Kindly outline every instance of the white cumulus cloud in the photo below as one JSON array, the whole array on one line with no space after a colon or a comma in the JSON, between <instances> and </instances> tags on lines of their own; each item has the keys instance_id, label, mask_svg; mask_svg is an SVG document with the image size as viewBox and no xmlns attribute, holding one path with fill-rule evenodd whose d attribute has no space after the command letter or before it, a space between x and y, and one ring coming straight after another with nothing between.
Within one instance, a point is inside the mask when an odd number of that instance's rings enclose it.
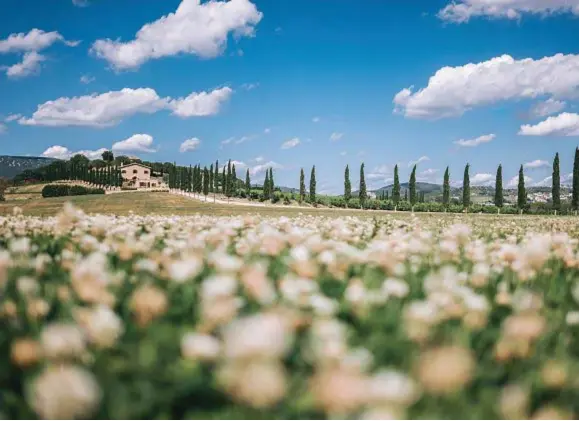
<instances>
[{"instance_id":1,"label":"white cumulus cloud","mask_svg":"<svg viewBox=\"0 0 579 421\"><path fill-rule=\"evenodd\" d=\"M507 54L484 62L467 64L463 66L441 68L430 78L427 86L414 92L413 87L402 89L394 98L395 112L404 114L406 117L431 119L458 116L475 107L487 105L503 101L536 98L542 96L560 98L573 96L579 94L579 55L556 55L535 60L530 58L517 60Z\"/></svg>"},{"instance_id":2,"label":"white cumulus cloud","mask_svg":"<svg viewBox=\"0 0 579 421\"><path fill-rule=\"evenodd\" d=\"M496 134L490 134L486 135L480 136L474 139L461 139L457 141L453 142L457 145L461 147L475 147L481 145L481 144L490 142L496 138Z\"/></svg>"},{"instance_id":3,"label":"white cumulus cloud","mask_svg":"<svg viewBox=\"0 0 579 421\"><path fill-rule=\"evenodd\" d=\"M301 143L300 139L296 137L285 142L281 145L281 149L289 149L293 148L297 146Z\"/></svg>"},{"instance_id":4,"label":"white cumulus cloud","mask_svg":"<svg viewBox=\"0 0 579 421\"><path fill-rule=\"evenodd\" d=\"M259 164L250 168L249 167L250 174L254 176L264 172L270 169L270 168L275 169L283 169L282 165L273 161L268 161L268 162L261 164Z\"/></svg>"},{"instance_id":5,"label":"white cumulus cloud","mask_svg":"<svg viewBox=\"0 0 579 421\"><path fill-rule=\"evenodd\" d=\"M40 65L45 59L45 57L35 51L31 51L24 54L23 58L21 62L5 68L6 74L10 78L20 78L28 76L39 73L40 69Z\"/></svg>"},{"instance_id":6,"label":"white cumulus cloud","mask_svg":"<svg viewBox=\"0 0 579 421\"><path fill-rule=\"evenodd\" d=\"M486 173L478 173L471 177L470 179L470 183L474 186L478 186L489 185L493 182L494 178L492 174Z\"/></svg>"},{"instance_id":7,"label":"white cumulus cloud","mask_svg":"<svg viewBox=\"0 0 579 421\"><path fill-rule=\"evenodd\" d=\"M47 157L66 160L78 154L86 156L89 160L99 159L103 156L101 155L108 149L102 148L94 151L90 150L72 151L65 147L59 145L55 145L46 149L42 154L42 156Z\"/></svg>"},{"instance_id":8,"label":"white cumulus cloud","mask_svg":"<svg viewBox=\"0 0 579 421\"><path fill-rule=\"evenodd\" d=\"M199 92L201 93L194 92L184 98L176 99L171 100L169 104L173 110L173 114L183 118L191 117L208 116L216 114L220 111L222 104L228 101L233 91L230 87L224 87L210 92Z\"/></svg>"},{"instance_id":9,"label":"white cumulus cloud","mask_svg":"<svg viewBox=\"0 0 579 421\"><path fill-rule=\"evenodd\" d=\"M543 167L549 167L550 163L544 160L537 159L526 163L524 164L524 168L529 169L535 169Z\"/></svg>"},{"instance_id":10,"label":"white cumulus cloud","mask_svg":"<svg viewBox=\"0 0 579 421\"><path fill-rule=\"evenodd\" d=\"M156 152L156 150L152 148L153 144L153 137L147 134L135 134L127 139L117 142L113 144L112 149L115 152L125 153L130 152L143 152L147 153Z\"/></svg>"},{"instance_id":11,"label":"white cumulus cloud","mask_svg":"<svg viewBox=\"0 0 579 421\"><path fill-rule=\"evenodd\" d=\"M553 116L535 125L524 125L520 127L519 135L530 136L579 136L579 114L571 113L562 113L557 116Z\"/></svg>"},{"instance_id":12,"label":"white cumulus cloud","mask_svg":"<svg viewBox=\"0 0 579 421\"><path fill-rule=\"evenodd\" d=\"M125 118L141 113L151 114L164 109L171 109L175 115L182 117L207 116L219 112L220 106L229 88L222 88L212 92L194 93L183 99L161 98L153 88L125 88L119 91L112 91L100 94L94 94L71 98L63 97L40 104L30 118L20 118L19 123L25 125L48 126L82 126L98 128L114 126L121 122Z\"/></svg>"},{"instance_id":13,"label":"white cumulus cloud","mask_svg":"<svg viewBox=\"0 0 579 421\"><path fill-rule=\"evenodd\" d=\"M545 117L554 114L556 114L563 110L566 106L566 102L553 99L554 98L549 98L548 100L540 102L534 105L531 109L531 115L537 117Z\"/></svg>"},{"instance_id":14,"label":"white cumulus cloud","mask_svg":"<svg viewBox=\"0 0 579 421\"><path fill-rule=\"evenodd\" d=\"M198 148L202 141L197 138L192 138L184 141L180 146L180 152L183 153L188 151L192 151Z\"/></svg>"},{"instance_id":15,"label":"white cumulus cloud","mask_svg":"<svg viewBox=\"0 0 579 421\"><path fill-rule=\"evenodd\" d=\"M556 14L569 13L579 16L579 0L459 0L455 0L442 9L438 14L438 17L443 20L455 23L464 23L475 17L486 17L496 19L500 18L513 20L521 18L523 14L531 14L544 16Z\"/></svg>"},{"instance_id":16,"label":"white cumulus cloud","mask_svg":"<svg viewBox=\"0 0 579 421\"><path fill-rule=\"evenodd\" d=\"M519 178L518 174L509 180L507 184L507 187L511 188L516 187L518 186ZM531 177L524 175L524 179L525 187L529 187L532 184L533 180Z\"/></svg>"},{"instance_id":17,"label":"white cumulus cloud","mask_svg":"<svg viewBox=\"0 0 579 421\"><path fill-rule=\"evenodd\" d=\"M46 32L39 29L35 28L27 33L14 33L9 35L7 39L0 40L0 53L21 52L39 51L49 47L53 44L58 41L62 42L70 46L74 46L78 45L79 41L68 41L59 33L55 31L51 32Z\"/></svg>"},{"instance_id":18,"label":"white cumulus cloud","mask_svg":"<svg viewBox=\"0 0 579 421\"><path fill-rule=\"evenodd\" d=\"M134 40L126 42L119 40L104 39L98 40L92 45L92 50L97 56L106 60L115 68L119 70L137 68L148 60L180 54L193 54L203 58L212 58L221 54L226 48L228 37L231 33L238 38L243 36L250 37L254 35L255 27L260 21L263 15L250 0L211 1L201 3L201 0L182 0L175 12L162 17L155 21L144 25L137 33Z\"/></svg>"}]
</instances>

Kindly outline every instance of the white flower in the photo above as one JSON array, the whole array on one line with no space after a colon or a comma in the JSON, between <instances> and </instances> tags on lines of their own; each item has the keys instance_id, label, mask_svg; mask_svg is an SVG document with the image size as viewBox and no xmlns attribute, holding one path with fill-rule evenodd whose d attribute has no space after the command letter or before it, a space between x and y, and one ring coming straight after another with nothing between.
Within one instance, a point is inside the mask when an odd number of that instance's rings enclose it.
<instances>
[{"instance_id":1,"label":"white flower","mask_svg":"<svg viewBox=\"0 0 579 421\"><path fill-rule=\"evenodd\" d=\"M173 262L169 265L168 270L170 278L178 283L182 283L193 278L201 271L202 267L202 263L200 259L192 258L188 258L188 259L180 261Z\"/></svg>"},{"instance_id":2,"label":"white flower","mask_svg":"<svg viewBox=\"0 0 579 421\"><path fill-rule=\"evenodd\" d=\"M208 278L204 280L201 286L201 294L204 299L214 299L218 297L228 296L233 295L236 291L238 285L236 279L230 276L224 275L217 275Z\"/></svg>"},{"instance_id":3,"label":"white flower","mask_svg":"<svg viewBox=\"0 0 579 421\"><path fill-rule=\"evenodd\" d=\"M194 333L187 333L182 337L181 344L181 352L183 356L188 359L198 359L204 361L211 361L217 358L220 352L221 344L214 336Z\"/></svg>"},{"instance_id":4,"label":"white flower","mask_svg":"<svg viewBox=\"0 0 579 421\"><path fill-rule=\"evenodd\" d=\"M395 279L388 279L383 282L382 289L388 296L393 296L399 298L403 298L407 296L409 292L409 288L408 284L403 281Z\"/></svg>"},{"instance_id":5,"label":"white flower","mask_svg":"<svg viewBox=\"0 0 579 421\"><path fill-rule=\"evenodd\" d=\"M49 325L44 328L41 334L40 340L44 356L49 359L58 359L78 357L85 351L85 339L82 332L78 326L74 324L55 323Z\"/></svg>"},{"instance_id":6,"label":"white flower","mask_svg":"<svg viewBox=\"0 0 579 421\"><path fill-rule=\"evenodd\" d=\"M38 292L39 288L38 282L33 278L27 276L23 276L18 278L16 282L17 289L20 294L24 296L29 296L34 295Z\"/></svg>"},{"instance_id":7,"label":"white flower","mask_svg":"<svg viewBox=\"0 0 579 421\"><path fill-rule=\"evenodd\" d=\"M15 254L25 254L29 252L30 251L31 243L30 239L27 237L23 237L12 240L10 243L10 251Z\"/></svg>"},{"instance_id":8,"label":"white flower","mask_svg":"<svg viewBox=\"0 0 579 421\"><path fill-rule=\"evenodd\" d=\"M32 386L31 393L28 399L30 405L36 413L43 419L70 419L89 418L97 409L101 399L102 393L93 375L89 372L79 367L63 365L49 368L36 378Z\"/></svg>"},{"instance_id":9,"label":"white flower","mask_svg":"<svg viewBox=\"0 0 579 421\"><path fill-rule=\"evenodd\" d=\"M337 312L339 307L338 303L331 299L323 295L315 294L310 297L310 304L313 310L317 315L326 316L331 316Z\"/></svg>"},{"instance_id":10,"label":"white flower","mask_svg":"<svg viewBox=\"0 0 579 421\"><path fill-rule=\"evenodd\" d=\"M392 370L382 370L374 375L370 380L369 389L369 401L373 403L388 403L406 406L411 405L419 396L419 390L414 381L408 376L400 372Z\"/></svg>"},{"instance_id":11,"label":"white flower","mask_svg":"<svg viewBox=\"0 0 579 421\"><path fill-rule=\"evenodd\" d=\"M91 311L87 320L86 329L90 340L98 346L101 347L112 347L123 332L123 325L121 320L117 314L107 306L103 305L99 305Z\"/></svg>"},{"instance_id":12,"label":"white flower","mask_svg":"<svg viewBox=\"0 0 579 421\"><path fill-rule=\"evenodd\" d=\"M254 358L281 358L289 349L293 341L293 337L285 320L280 316L276 314L259 314L235 320L223 329L223 338L224 354L226 358L231 359Z\"/></svg>"},{"instance_id":13,"label":"white flower","mask_svg":"<svg viewBox=\"0 0 579 421\"><path fill-rule=\"evenodd\" d=\"M572 312L568 312L566 316L566 323L571 326L575 326L579 325L579 311L570 311Z\"/></svg>"}]
</instances>

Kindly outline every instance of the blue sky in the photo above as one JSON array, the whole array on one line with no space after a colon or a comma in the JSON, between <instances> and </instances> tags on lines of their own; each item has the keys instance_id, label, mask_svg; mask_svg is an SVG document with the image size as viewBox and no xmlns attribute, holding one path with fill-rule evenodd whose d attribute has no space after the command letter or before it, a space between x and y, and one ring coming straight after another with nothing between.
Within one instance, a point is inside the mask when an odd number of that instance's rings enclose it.
<instances>
[{"instance_id":1,"label":"blue sky","mask_svg":"<svg viewBox=\"0 0 579 421\"><path fill-rule=\"evenodd\" d=\"M579 0L498 0L494 8L485 7L483 0L361 0L238 0L209 2L194 0L77 0L4 0L0 23L0 137L1 154L65 157L80 150L90 155L103 148L149 160L208 165L217 159L238 161L238 174L249 167L255 180L263 179L265 168L273 165L277 185L298 186L300 166L308 171L316 164L319 191L341 193L345 165L350 164L353 185L357 183L360 163L364 162L371 189L391 182L393 164L399 164L403 181L409 177L410 163L418 161L419 179L438 183L447 164L451 169L452 179L460 182L465 163L469 161L474 184L492 182L497 165L502 162L506 185L524 163L529 184L548 184L554 152L561 153L562 174L570 174L579 125L576 102L579 94Z\"/></svg>"}]
</instances>

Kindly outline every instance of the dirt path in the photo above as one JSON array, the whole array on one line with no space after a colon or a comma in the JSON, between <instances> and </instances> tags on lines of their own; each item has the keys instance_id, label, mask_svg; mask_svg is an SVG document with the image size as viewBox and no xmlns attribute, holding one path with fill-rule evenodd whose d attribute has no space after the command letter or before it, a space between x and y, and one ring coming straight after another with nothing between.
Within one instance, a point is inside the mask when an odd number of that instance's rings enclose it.
<instances>
[{"instance_id":1,"label":"dirt path","mask_svg":"<svg viewBox=\"0 0 579 421\"><path fill-rule=\"evenodd\" d=\"M281 205L267 204L262 202L246 201L241 202L235 199L225 200L218 198L214 198L212 194L206 197L197 195L190 193L175 190L171 190L170 193L203 202L231 205L245 206L264 207L294 208L299 209L303 209L310 210L315 208L311 207L295 205Z\"/></svg>"}]
</instances>

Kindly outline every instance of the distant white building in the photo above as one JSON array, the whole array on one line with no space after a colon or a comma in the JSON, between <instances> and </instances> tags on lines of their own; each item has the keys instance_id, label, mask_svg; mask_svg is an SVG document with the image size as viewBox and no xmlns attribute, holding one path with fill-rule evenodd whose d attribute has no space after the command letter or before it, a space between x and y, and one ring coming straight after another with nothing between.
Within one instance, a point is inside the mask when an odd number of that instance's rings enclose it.
<instances>
[{"instance_id":1,"label":"distant white building","mask_svg":"<svg viewBox=\"0 0 579 421\"><path fill-rule=\"evenodd\" d=\"M376 193L374 192L367 192L367 198L372 199L376 199L377 197Z\"/></svg>"}]
</instances>

